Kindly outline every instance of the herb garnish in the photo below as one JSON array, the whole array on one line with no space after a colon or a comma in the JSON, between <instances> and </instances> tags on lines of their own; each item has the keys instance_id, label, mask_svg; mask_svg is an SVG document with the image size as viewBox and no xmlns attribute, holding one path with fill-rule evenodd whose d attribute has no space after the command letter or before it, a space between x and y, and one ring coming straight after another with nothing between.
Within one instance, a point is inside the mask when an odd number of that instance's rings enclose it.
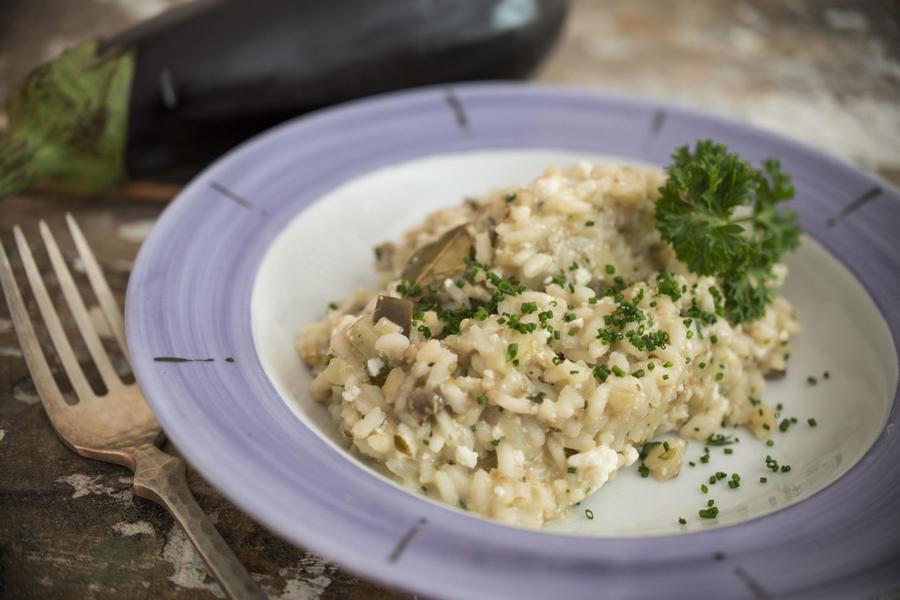
<instances>
[{"instance_id":1,"label":"herb garnish","mask_svg":"<svg viewBox=\"0 0 900 600\"><path fill-rule=\"evenodd\" d=\"M672 244L678 257L693 273L718 276L721 281L725 315L733 324L748 321L761 317L772 298L773 267L785 251L798 247L800 232L795 211L779 211L779 204L792 198L795 191L790 176L782 171L778 161L771 158L764 161L761 169L755 169L745 160L725 147L710 140L699 140L692 153L687 145L677 149L667 170L668 180L661 189L655 212L657 227L666 241ZM738 217L734 213L737 207L746 207L750 214Z\"/></svg>"},{"instance_id":2,"label":"herb garnish","mask_svg":"<svg viewBox=\"0 0 900 600\"><path fill-rule=\"evenodd\" d=\"M516 358L518 350L518 343L510 343L507 348L506 355L506 362L512 362Z\"/></svg>"},{"instance_id":3,"label":"herb garnish","mask_svg":"<svg viewBox=\"0 0 900 600\"><path fill-rule=\"evenodd\" d=\"M738 442L738 438L733 438L730 436L719 434L715 434L708 437L705 443L709 446L727 446Z\"/></svg>"}]
</instances>

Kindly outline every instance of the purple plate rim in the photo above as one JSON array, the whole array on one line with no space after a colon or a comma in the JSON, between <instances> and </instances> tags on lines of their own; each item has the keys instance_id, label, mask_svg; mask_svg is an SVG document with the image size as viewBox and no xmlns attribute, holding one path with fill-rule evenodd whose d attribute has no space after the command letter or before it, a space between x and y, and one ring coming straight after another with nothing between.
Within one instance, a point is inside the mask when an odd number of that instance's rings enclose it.
<instances>
[{"instance_id":1,"label":"purple plate rim","mask_svg":"<svg viewBox=\"0 0 900 600\"><path fill-rule=\"evenodd\" d=\"M480 520L430 503L386 484L348 461L295 418L266 377L252 343L249 306L257 266L271 242L289 220L330 189L371 170L430 154L494 148L546 147L623 155L662 164L674 147L708 135L755 160L774 153L798 181L797 207L805 230L854 273L872 297L889 327L896 350L900 336L900 249L892 234L900 230L900 193L890 185L838 159L788 139L728 119L669 104L568 88L511 83L481 83L423 88L355 101L287 122L242 144L200 174L167 208L142 247L129 283L126 305L128 341L136 377L168 436L203 476L248 513L290 541L320 553L365 576L416 592L443 597L489 598L501 595L591 597L600 589L614 597L645 597L666 589L676 595L746 596L886 591L900 585L900 445L896 433L900 412L896 397L883 431L864 457L839 480L804 501L758 519L708 531L658 537L593 539L526 531ZM162 356L215 359L209 362L158 362Z\"/></svg>"}]
</instances>

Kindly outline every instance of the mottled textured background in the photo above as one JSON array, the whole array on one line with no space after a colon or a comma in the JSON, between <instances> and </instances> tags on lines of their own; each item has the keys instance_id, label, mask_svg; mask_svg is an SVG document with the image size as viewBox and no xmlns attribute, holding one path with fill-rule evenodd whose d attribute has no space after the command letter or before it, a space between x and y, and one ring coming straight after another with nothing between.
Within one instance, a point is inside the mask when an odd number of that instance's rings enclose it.
<instances>
[{"instance_id":1,"label":"mottled textured background","mask_svg":"<svg viewBox=\"0 0 900 600\"><path fill-rule=\"evenodd\" d=\"M849 2L804 0L727 2L718 0L575 1L563 39L536 80L663 99L737 117L834 153L895 183L900 183L900 3L887 0ZM36 397L5 310L0 307L0 597L205 598L222 595L179 528L156 505L132 497L129 476L123 469L77 458L57 441ZM0 6L0 96L33 67L83 37L108 34L177 3L170 0L5 0ZM0 202L0 237L9 249L11 224L19 223L32 238L42 218L56 231L64 231L63 215L70 210L83 226L121 300L136 251L164 205L140 197L160 198L159 188L146 195L132 185L102 198L75 199L47 192L32 192ZM274 598L390 598L403 596L358 579L320 558L285 544L232 506L193 472L189 481L199 500L242 560Z\"/></svg>"}]
</instances>

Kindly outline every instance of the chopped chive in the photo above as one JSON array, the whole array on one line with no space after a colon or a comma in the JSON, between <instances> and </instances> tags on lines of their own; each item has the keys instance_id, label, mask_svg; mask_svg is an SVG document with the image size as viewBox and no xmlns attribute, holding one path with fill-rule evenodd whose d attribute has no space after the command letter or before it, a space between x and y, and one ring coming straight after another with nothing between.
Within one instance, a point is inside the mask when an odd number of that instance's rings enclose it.
<instances>
[{"instance_id":1,"label":"chopped chive","mask_svg":"<svg viewBox=\"0 0 900 600\"><path fill-rule=\"evenodd\" d=\"M477 404L481 405L485 405L487 400L486 396L484 395L477 395L476 400Z\"/></svg>"},{"instance_id":2,"label":"chopped chive","mask_svg":"<svg viewBox=\"0 0 900 600\"><path fill-rule=\"evenodd\" d=\"M816 419L814 418L811 418L807 419L807 422L810 427L816 427L817 425Z\"/></svg>"},{"instance_id":3,"label":"chopped chive","mask_svg":"<svg viewBox=\"0 0 900 600\"><path fill-rule=\"evenodd\" d=\"M708 493L709 489L707 485L705 484L701 484L700 488L701 492L705 494Z\"/></svg>"},{"instance_id":4,"label":"chopped chive","mask_svg":"<svg viewBox=\"0 0 900 600\"><path fill-rule=\"evenodd\" d=\"M719 434L712 434L705 440L705 444L709 446L728 446L738 442L738 438L733 438L730 436Z\"/></svg>"},{"instance_id":5,"label":"chopped chive","mask_svg":"<svg viewBox=\"0 0 900 600\"><path fill-rule=\"evenodd\" d=\"M709 507L711 508L703 509L699 510L698 513L701 518L708 519L712 519L717 517L719 510L717 507Z\"/></svg>"},{"instance_id":6,"label":"chopped chive","mask_svg":"<svg viewBox=\"0 0 900 600\"><path fill-rule=\"evenodd\" d=\"M678 518L678 523L682 525L685 525L687 522L685 518L681 517Z\"/></svg>"},{"instance_id":7,"label":"chopped chive","mask_svg":"<svg viewBox=\"0 0 900 600\"><path fill-rule=\"evenodd\" d=\"M808 376L806 380L809 385L816 385L817 383L817 378L813 376Z\"/></svg>"},{"instance_id":8,"label":"chopped chive","mask_svg":"<svg viewBox=\"0 0 900 600\"><path fill-rule=\"evenodd\" d=\"M335 302L330 302L328 305L328 306L331 310L335 310L338 308L338 304Z\"/></svg>"},{"instance_id":9,"label":"chopped chive","mask_svg":"<svg viewBox=\"0 0 900 600\"><path fill-rule=\"evenodd\" d=\"M538 306L536 302L527 302L521 304L521 312L525 314L530 314L535 312L538 310Z\"/></svg>"},{"instance_id":10,"label":"chopped chive","mask_svg":"<svg viewBox=\"0 0 900 600\"><path fill-rule=\"evenodd\" d=\"M625 371L618 366L616 365L612 367L612 373L618 377L624 377L625 375Z\"/></svg>"},{"instance_id":11,"label":"chopped chive","mask_svg":"<svg viewBox=\"0 0 900 600\"><path fill-rule=\"evenodd\" d=\"M569 467L568 466L567 471L570 474L574 474L577 472L577 468L575 467Z\"/></svg>"},{"instance_id":12,"label":"chopped chive","mask_svg":"<svg viewBox=\"0 0 900 600\"><path fill-rule=\"evenodd\" d=\"M506 352L506 362L512 362L516 358L518 349L518 344L514 342L508 345Z\"/></svg>"},{"instance_id":13,"label":"chopped chive","mask_svg":"<svg viewBox=\"0 0 900 600\"><path fill-rule=\"evenodd\" d=\"M595 223L593 220L589 220L585 222L585 226L588 227L592 227L596 224Z\"/></svg>"},{"instance_id":14,"label":"chopped chive","mask_svg":"<svg viewBox=\"0 0 900 600\"><path fill-rule=\"evenodd\" d=\"M767 477L763 476L759 478L760 483L764 483L763 484L767 483L768 480Z\"/></svg>"},{"instance_id":15,"label":"chopped chive","mask_svg":"<svg viewBox=\"0 0 900 600\"><path fill-rule=\"evenodd\" d=\"M585 509L584 512L587 519L592 520L594 519L594 514L592 510L590 509Z\"/></svg>"}]
</instances>

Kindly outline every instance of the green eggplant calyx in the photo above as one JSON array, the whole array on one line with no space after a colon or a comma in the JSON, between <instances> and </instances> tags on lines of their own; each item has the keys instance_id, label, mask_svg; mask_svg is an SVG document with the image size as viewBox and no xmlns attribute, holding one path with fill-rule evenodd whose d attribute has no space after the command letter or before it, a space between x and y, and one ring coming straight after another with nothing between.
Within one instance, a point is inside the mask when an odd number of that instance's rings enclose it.
<instances>
[{"instance_id":1,"label":"green eggplant calyx","mask_svg":"<svg viewBox=\"0 0 900 600\"><path fill-rule=\"evenodd\" d=\"M125 145L127 132L128 104L135 63L133 51L114 50L98 55L98 41L90 40L72 48L53 61L38 67L17 87L10 92L6 102L9 131L0 140L0 199L24 189L37 180L48 181L54 188L68 192L88 194L104 191L125 178Z\"/></svg>"}]
</instances>

